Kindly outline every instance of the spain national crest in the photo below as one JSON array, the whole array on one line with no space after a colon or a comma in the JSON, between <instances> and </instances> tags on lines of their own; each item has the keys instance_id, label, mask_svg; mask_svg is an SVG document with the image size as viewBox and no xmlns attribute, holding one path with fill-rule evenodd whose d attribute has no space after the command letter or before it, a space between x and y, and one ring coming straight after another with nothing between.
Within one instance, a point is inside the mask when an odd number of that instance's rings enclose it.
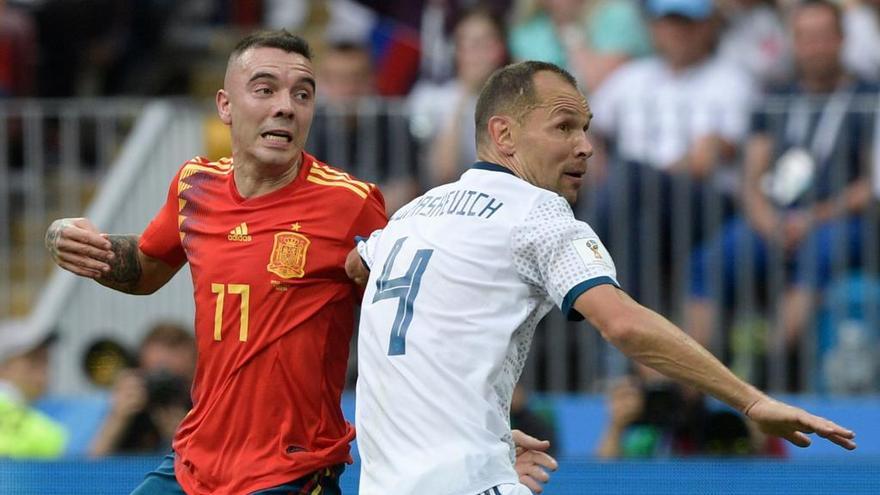
<instances>
[{"instance_id":1,"label":"spain national crest","mask_svg":"<svg viewBox=\"0 0 880 495\"><path fill-rule=\"evenodd\" d=\"M301 234L292 232L280 232L275 234L274 244L267 270L285 279L294 278L302 278L304 275L304 268L306 261L307 253L310 241L307 237Z\"/></svg>"}]
</instances>

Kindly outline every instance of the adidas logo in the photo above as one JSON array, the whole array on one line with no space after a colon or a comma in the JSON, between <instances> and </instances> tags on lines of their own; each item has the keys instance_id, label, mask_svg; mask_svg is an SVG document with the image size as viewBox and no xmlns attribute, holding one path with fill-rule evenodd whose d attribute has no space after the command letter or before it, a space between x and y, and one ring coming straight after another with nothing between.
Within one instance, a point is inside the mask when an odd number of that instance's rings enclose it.
<instances>
[{"instance_id":1,"label":"adidas logo","mask_svg":"<svg viewBox=\"0 0 880 495\"><path fill-rule=\"evenodd\" d=\"M242 242L249 242L253 239L248 233L248 228L245 222L243 222L228 233L227 239L231 241Z\"/></svg>"}]
</instances>

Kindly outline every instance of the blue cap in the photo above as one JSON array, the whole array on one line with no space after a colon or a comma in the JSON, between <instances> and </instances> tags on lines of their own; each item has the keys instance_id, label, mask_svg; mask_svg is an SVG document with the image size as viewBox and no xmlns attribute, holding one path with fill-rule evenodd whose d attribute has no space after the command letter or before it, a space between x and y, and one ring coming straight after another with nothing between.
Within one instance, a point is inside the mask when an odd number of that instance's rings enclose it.
<instances>
[{"instance_id":1,"label":"blue cap","mask_svg":"<svg viewBox=\"0 0 880 495\"><path fill-rule=\"evenodd\" d=\"M706 20L712 15L713 9L713 4L712 0L647 0L647 12L653 17L660 17L670 15L679 15L694 20Z\"/></svg>"}]
</instances>

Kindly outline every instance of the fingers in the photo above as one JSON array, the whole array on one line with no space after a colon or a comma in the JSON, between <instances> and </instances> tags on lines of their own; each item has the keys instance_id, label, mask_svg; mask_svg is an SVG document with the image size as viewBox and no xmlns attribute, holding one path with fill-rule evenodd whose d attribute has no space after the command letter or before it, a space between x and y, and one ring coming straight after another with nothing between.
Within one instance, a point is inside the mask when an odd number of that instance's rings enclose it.
<instances>
[{"instance_id":1,"label":"fingers","mask_svg":"<svg viewBox=\"0 0 880 495\"><path fill-rule=\"evenodd\" d=\"M61 239L56 244L59 256L63 254L69 254L78 255L92 259L102 261L109 261L113 259L114 253L108 249L102 249L86 243L79 241L65 239Z\"/></svg>"},{"instance_id":2,"label":"fingers","mask_svg":"<svg viewBox=\"0 0 880 495\"><path fill-rule=\"evenodd\" d=\"M518 463L516 470L519 476L520 482L527 486L535 493L541 493L543 489L543 484L548 482L550 478L549 474L537 464L522 464Z\"/></svg>"},{"instance_id":3,"label":"fingers","mask_svg":"<svg viewBox=\"0 0 880 495\"><path fill-rule=\"evenodd\" d=\"M369 273L356 249L352 249L346 257L345 266L346 273L355 284L360 287L364 287L368 281Z\"/></svg>"},{"instance_id":4,"label":"fingers","mask_svg":"<svg viewBox=\"0 0 880 495\"><path fill-rule=\"evenodd\" d=\"M550 479L550 475L539 466L537 465L530 465L524 467L517 472L521 477L524 476L530 477L532 479L538 481L542 483L546 483Z\"/></svg>"},{"instance_id":5,"label":"fingers","mask_svg":"<svg viewBox=\"0 0 880 495\"><path fill-rule=\"evenodd\" d=\"M855 442L850 437L846 437L834 434L823 437L835 444L844 448L848 450L854 450L857 446Z\"/></svg>"},{"instance_id":6,"label":"fingers","mask_svg":"<svg viewBox=\"0 0 880 495\"><path fill-rule=\"evenodd\" d=\"M73 264L60 260L56 260L58 266L65 270L80 276L95 279L101 278L102 272L92 270L81 267L75 264Z\"/></svg>"},{"instance_id":7,"label":"fingers","mask_svg":"<svg viewBox=\"0 0 880 495\"><path fill-rule=\"evenodd\" d=\"M517 448L523 448L521 449L544 451L550 447L550 442L546 440L540 440L519 430L511 430L513 441Z\"/></svg>"},{"instance_id":8,"label":"fingers","mask_svg":"<svg viewBox=\"0 0 880 495\"><path fill-rule=\"evenodd\" d=\"M806 424L806 428L800 430L806 433L815 433L821 437L826 439L840 446L849 450L855 449L856 445L853 440L855 437L855 432L840 426L833 422L824 418L812 416L812 424Z\"/></svg>"},{"instance_id":9,"label":"fingers","mask_svg":"<svg viewBox=\"0 0 880 495\"><path fill-rule=\"evenodd\" d=\"M799 447L803 448L807 447L811 445L811 441L807 435L798 431L794 431L782 436L791 443Z\"/></svg>"},{"instance_id":10,"label":"fingers","mask_svg":"<svg viewBox=\"0 0 880 495\"><path fill-rule=\"evenodd\" d=\"M69 254L65 252L58 252L58 263L64 268L79 274L89 274L85 276L95 275L100 276L110 270L110 266L106 263L92 258L76 254Z\"/></svg>"},{"instance_id":11,"label":"fingers","mask_svg":"<svg viewBox=\"0 0 880 495\"><path fill-rule=\"evenodd\" d=\"M516 460L515 469L520 478L520 482L527 486L535 493L541 493L543 489L542 484L549 482L550 476L546 470L554 471L558 468L558 464L554 458L548 454L544 452L533 450L527 450L518 455ZM527 437L529 435L521 434Z\"/></svg>"},{"instance_id":12,"label":"fingers","mask_svg":"<svg viewBox=\"0 0 880 495\"><path fill-rule=\"evenodd\" d=\"M849 450L854 450L856 447L856 443L854 442L855 434L852 430L845 429L831 422L831 426L825 429L818 429L817 434L821 437L825 438L835 444Z\"/></svg>"},{"instance_id":13,"label":"fingers","mask_svg":"<svg viewBox=\"0 0 880 495\"><path fill-rule=\"evenodd\" d=\"M543 492L543 487L541 483L535 480L530 477L522 474L519 478L520 483L526 486L534 493L539 494Z\"/></svg>"},{"instance_id":14,"label":"fingers","mask_svg":"<svg viewBox=\"0 0 880 495\"><path fill-rule=\"evenodd\" d=\"M71 241L95 248L97 251L108 252L111 248L111 243L106 237L91 231L75 228L62 230L61 240Z\"/></svg>"},{"instance_id":15,"label":"fingers","mask_svg":"<svg viewBox=\"0 0 880 495\"><path fill-rule=\"evenodd\" d=\"M101 235L95 226L89 220L82 218L76 219L63 219L57 220L48 228L46 236L46 245L58 265L62 268L78 275L91 278L97 278L111 269L108 262L114 258L114 254L111 250L111 243L106 237Z\"/></svg>"},{"instance_id":16,"label":"fingers","mask_svg":"<svg viewBox=\"0 0 880 495\"><path fill-rule=\"evenodd\" d=\"M559 468L556 459L545 452L532 450L525 453L524 455L527 456L527 462L532 463L541 468L553 471Z\"/></svg>"}]
</instances>

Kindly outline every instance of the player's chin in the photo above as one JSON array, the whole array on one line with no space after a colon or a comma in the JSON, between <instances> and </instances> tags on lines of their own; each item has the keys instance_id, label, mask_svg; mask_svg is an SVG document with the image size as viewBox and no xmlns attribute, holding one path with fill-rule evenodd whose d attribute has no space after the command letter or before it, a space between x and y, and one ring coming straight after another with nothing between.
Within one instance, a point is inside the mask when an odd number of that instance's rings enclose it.
<instances>
[{"instance_id":1,"label":"player's chin","mask_svg":"<svg viewBox=\"0 0 880 495\"><path fill-rule=\"evenodd\" d=\"M265 148L260 150L257 154L260 162L269 165L283 165L288 164L295 160L299 154L299 150L294 150L292 146L286 149L279 149Z\"/></svg>"},{"instance_id":2,"label":"player's chin","mask_svg":"<svg viewBox=\"0 0 880 495\"><path fill-rule=\"evenodd\" d=\"M576 185L565 181L558 190L559 194L570 203L573 204L577 201L580 189L580 180Z\"/></svg>"}]
</instances>

